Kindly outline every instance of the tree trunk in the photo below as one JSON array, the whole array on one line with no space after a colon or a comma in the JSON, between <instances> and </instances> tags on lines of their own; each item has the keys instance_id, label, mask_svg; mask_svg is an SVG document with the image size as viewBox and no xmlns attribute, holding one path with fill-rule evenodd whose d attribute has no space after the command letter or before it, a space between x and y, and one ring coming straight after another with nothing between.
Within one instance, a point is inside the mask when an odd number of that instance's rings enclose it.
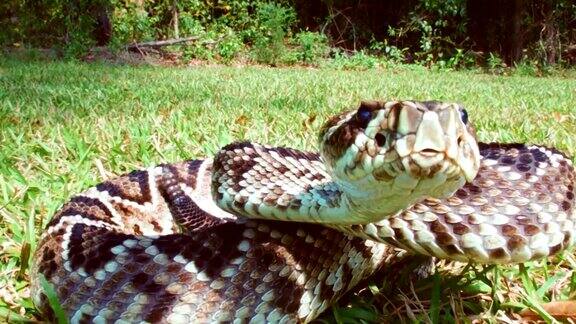
<instances>
[{"instance_id":1,"label":"tree trunk","mask_svg":"<svg viewBox=\"0 0 576 324\"><path fill-rule=\"evenodd\" d=\"M93 34L94 38L96 41L96 45L101 46L108 45L111 39L112 35L112 23L110 19L110 9L105 6L106 5L102 5L95 9L96 18L95 19L96 25Z\"/></svg>"},{"instance_id":2,"label":"tree trunk","mask_svg":"<svg viewBox=\"0 0 576 324\"><path fill-rule=\"evenodd\" d=\"M514 0L513 7L512 22L512 26L510 55L510 59L511 63L515 63L519 62L522 58L523 39L522 34L521 25L522 27L522 13L524 9L524 0Z\"/></svg>"}]
</instances>

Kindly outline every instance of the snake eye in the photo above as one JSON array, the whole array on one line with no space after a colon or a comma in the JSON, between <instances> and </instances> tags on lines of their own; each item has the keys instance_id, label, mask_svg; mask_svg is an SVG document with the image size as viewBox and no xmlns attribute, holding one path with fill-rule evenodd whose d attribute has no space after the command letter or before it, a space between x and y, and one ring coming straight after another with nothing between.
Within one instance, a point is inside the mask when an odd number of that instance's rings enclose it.
<instances>
[{"instance_id":1,"label":"snake eye","mask_svg":"<svg viewBox=\"0 0 576 324\"><path fill-rule=\"evenodd\" d=\"M466 110L467 109L462 108L460 111L461 117L462 122L466 125L468 124L468 114Z\"/></svg>"},{"instance_id":2,"label":"snake eye","mask_svg":"<svg viewBox=\"0 0 576 324\"><path fill-rule=\"evenodd\" d=\"M357 112L355 117L358 122L359 122L361 127L365 128L370 121L372 116L372 112L371 111L368 107L362 106L357 110Z\"/></svg>"}]
</instances>

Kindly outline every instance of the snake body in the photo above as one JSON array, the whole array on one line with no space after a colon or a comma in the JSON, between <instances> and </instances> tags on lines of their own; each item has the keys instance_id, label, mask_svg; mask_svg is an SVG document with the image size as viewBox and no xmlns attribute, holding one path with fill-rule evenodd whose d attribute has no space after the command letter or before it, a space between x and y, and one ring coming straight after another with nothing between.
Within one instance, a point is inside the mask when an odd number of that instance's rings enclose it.
<instances>
[{"instance_id":1,"label":"snake body","mask_svg":"<svg viewBox=\"0 0 576 324\"><path fill-rule=\"evenodd\" d=\"M37 247L32 274L32 292L35 303L47 319L53 317L45 292L40 287L40 274L53 284L59 301L71 322L163 322L178 323L201 322L309 322L367 276L397 257L395 246L412 252L456 260L489 263L523 262L553 254L573 244L576 216L574 205L575 172L570 159L554 149L520 144L476 144L464 110L459 106L434 102L366 102L356 110L340 114L329 121L322 130L320 154L240 142L226 146L213 159L193 160L140 170L104 182L70 199L50 221Z\"/></svg>"}]
</instances>

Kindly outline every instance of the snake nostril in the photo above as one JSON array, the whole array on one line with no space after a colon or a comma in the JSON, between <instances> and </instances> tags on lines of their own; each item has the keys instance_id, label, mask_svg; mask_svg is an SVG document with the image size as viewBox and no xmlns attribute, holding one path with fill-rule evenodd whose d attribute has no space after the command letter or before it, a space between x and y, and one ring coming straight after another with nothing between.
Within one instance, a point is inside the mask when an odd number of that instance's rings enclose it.
<instances>
[{"instance_id":1,"label":"snake nostril","mask_svg":"<svg viewBox=\"0 0 576 324\"><path fill-rule=\"evenodd\" d=\"M459 136L457 140L457 145L460 147L464 139L463 136Z\"/></svg>"},{"instance_id":2,"label":"snake nostril","mask_svg":"<svg viewBox=\"0 0 576 324\"><path fill-rule=\"evenodd\" d=\"M381 133L377 133L375 136L375 140L377 144L377 145L381 147L385 145L386 141L386 137L382 134Z\"/></svg>"}]
</instances>

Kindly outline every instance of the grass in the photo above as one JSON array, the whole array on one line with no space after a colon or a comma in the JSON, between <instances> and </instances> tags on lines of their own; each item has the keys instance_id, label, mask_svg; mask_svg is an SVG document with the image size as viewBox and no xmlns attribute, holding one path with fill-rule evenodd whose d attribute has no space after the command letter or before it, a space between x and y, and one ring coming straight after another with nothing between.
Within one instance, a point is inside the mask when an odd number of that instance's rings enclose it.
<instances>
[{"instance_id":1,"label":"grass","mask_svg":"<svg viewBox=\"0 0 576 324\"><path fill-rule=\"evenodd\" d=\"M17 321L37 318L29 296L27 268L39 234L51 216L71 195L99 182L105 177L160 163L211 155L222 145L240 139L314 150L317 130L328 116L359 103L363 99L435 99L460 102L467 106L480 141L528 142L554 146L574 156L576 127L576 80L558 77L538 78L516 76L501 77L469 72L438 72L416 67L404 67L391 70L341 71L298 68L228 67L162 68L54 62L22 62L0 58L0 318ZM440 274L419 280L407 280L404 289L396 292L395 283L382 279L375 279L323 317L323 321L355 322L376 320L444 322L479 318L490 321L514 318L525 307L547 316L539 305L549 301L573 298L576 294L576 259L568 252L551 260L527 263L522 266L484 267L441 262L437 265ZM402 268L401 275L411 274L408 268Z\"/></svg>"}]
</instances>

